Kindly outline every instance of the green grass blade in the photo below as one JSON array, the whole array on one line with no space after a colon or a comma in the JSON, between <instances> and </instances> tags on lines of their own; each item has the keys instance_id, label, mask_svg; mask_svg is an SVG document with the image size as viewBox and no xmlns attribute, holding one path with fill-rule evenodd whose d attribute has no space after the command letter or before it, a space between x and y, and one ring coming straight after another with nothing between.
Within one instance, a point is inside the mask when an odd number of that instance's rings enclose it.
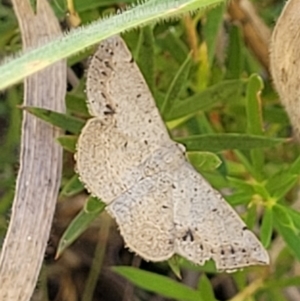
<instances>
[{"instance_id":1,"label":"green grass blade","mask_svg":"<svg viewBox=\"0 0 300 301\"><path fill-rule=\"evenodd\" d=\"M283 206L276 204L273 211L274 213L274 223L276 228L285 241L289 248L298 260L300 261L300 250L299 246L300 236L300 229L296 227L291 216L284 206Z\"/></svg>"},{"instance_id":2,"label":"green grass blade","mask_svg":"<svg viewBox=\"0 0 300 301\"><path fill-rule=\"evenodd\" d=\"M165 116L169 110L171 110L172 107L175 100L180 98L180 95L187 82L188 76L190 71L192 60L191 54L189 54L186 58L184 62L183 62L175 76L172 81L167 92L164 100L161 106L161 112L162 116Z\"/></svg>"},{"instance_id":3,"label":"green grass blade","mask_svg":"<svg viewBox=\"0 0 300 301\"><path fill-rule=\"evenodd\" d=\"M99 215L104 209L106 205L98 199L93 197L89 197L83 209L79 213L73 220L68 227L62 236L59 243L56 255L56 258L60 256L64 250L74 242L89 226Z\"/></svg>"},{"instance_id":4,"label":"green grass blade","mask_svg":"<svg viewBox=\"0 0 300 301\"><path fill-rule=\"evenodd\" d=\"M53 125L70 132L74 134L79 134L85 123L84 121L78 118L68 115L56 112L46 109L35 107L21 107L25 110L39 118Z\"/></svg>"},{"instance_id":5,"label":"green grass blade","mask_svg":"<svg viewBox=\"0 0 300 301\"><path fill-rule=\"evenodd\" d=\"M131 267L119 266L121 267L113 267L112 270L118 274L122 276L137 286L146 290L157 293L165 297L183 301L204 301L201 297L200 293L192 289L165 276L160 275L153 273L141 270Z\"/></svg>"},{"instance_id":6,"label":"green grass blade","mask_svg":"<svg viewBox=\"0 0 300 301\"><path fill-rule=\"evenodd\" d=\"M76 146L78 138L77 136L68 135L64 135L59 137L58 136L57 140L64 149L72 153L75 153L76 149Z\"/></svg>"},{"instance_id":7,"label":"green grass blade","mask_svg":"<svg viewBox=\"0 0 300 301\"><path fill-rule=\"evenodd\" d=\"M218 103L225 103L231 100L236 98L236 96L240 94L245 81L239 80L230 80L226 81L223 81L210 87L205 90L195 94L185 100L181 101L176 101L168 113L166 111L165 120L169 121L188 116L192 117L200 111L206 111L212 108Z\"/></svg>"},{"instance_id":8,"label":"green grass blade","mask_svg":"<svg viewBox=\"0 0 300 301\"><path fill-rule=\"evenodd\" d=\"M124 31L176 16L179 16L190 11L207 8L209 6L222 3L225 0L151 0L131 7L122 13L117 14L99 21L94 22L89 25L73 30L67 34L58 37L37 48L29 50L13 59L7 61L4 65L0 66L0 90L5 88L20 81L26 77L51 65L56 62L75 54L84 49L106 38Z\"/></svg>"},{"instance_id":9,"label":"green grass blade","mask_svg":"<svg viewBox=\"0 0 300 301\"><path fill-rule=\"evenodd\" d=\"M148 26L141 29L139 38L138 47L135 54L135 58L146 82L149 88L153 95L154 95L154 39L151 27L149 26Z\"/></svg>"},{"instance_id":10,"label":"green grass blade","mask_svg":"<svg viewBox=\"0 0 300 301\"><path fill-rule=\"evenodd\" d=\"M232 133L230 134L212 134L198 135L181 138L175 138L176 141L185 145L188 151L201 151L216 152L229 149L233 149L248 150L253 148L257 148L272 147L278 144L286 141L285 139L275 138L271 138L260 136L251 135L245 134L238 134Z\"/></svg>"},{"instance_id":11,"label":"green grass blade","mask_svg":"<svg viewBox=\"0 0 300 301\"><path fill-rule=\"evenodd\" d=\"M265 248L268 248L270 244L273 230L273 213L272 208L270 208L266 207L265 211L263 216L262 223L260 231L260 238L262 243Z\"/></svg>"},{"instance_id":12,"label":"green grass blade","mask_svg":"<svg viewBox=\"0 0 300 301\"><path fill-rule=\"evenodd\" d=\"M210 152L187 152L188 158L191 163L197 170L202 171L212 171L216 169L220 166L222 162L219 157L215 154Z\"/></svg>"},{"instance_id":13,"label":"green grass blade","mask_svg":"<svg viewBox=\"0 0 300 301\"><path fill-rule=\"evenodd\" d=\"M258 75L254 74L250 76L247 88L246 97L247 124L247 130L248 134L257 135L263 135L262 124L262 110L260 100L260 94L263 88L263 83L261 78ZM264 178L263 175L264 155L263 150L259 149L254 149L256 150L251 150L251 159L254 169L255 174L253 175L257 180L261 180Z\"/></svg>"},{"instance_id":14,"label":"green grass blade","mask_svg":"<svg viewBox=\"0 0 300 301\"><path fill-rule=\"evenodd\" d=\"M75 195L84 190L84 186L83 185L79 179L77 174L74 174L73 177L71 177L63 187L61 192L61 196L70 197Z\"/></svg>"}]
</instances>

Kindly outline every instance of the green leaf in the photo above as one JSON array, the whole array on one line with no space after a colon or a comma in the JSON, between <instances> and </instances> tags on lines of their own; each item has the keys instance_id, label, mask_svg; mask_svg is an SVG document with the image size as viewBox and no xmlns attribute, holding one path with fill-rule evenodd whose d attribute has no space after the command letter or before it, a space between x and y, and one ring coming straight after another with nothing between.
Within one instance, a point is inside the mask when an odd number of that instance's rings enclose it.
<instances>
[{"instance_id":1,"label":"green leaf","mask_svg":"<svg viewBox=\"0 0 300 301\"><path fill-rule=\"evenodd\" d=\"M261 242L265 248L268 248L270 244L273 230L273 212L272 208L266 207L265 211L263 215L262 223L260 233Z\"/></svg>"},{"instance_id":2,"label":"green leaf","mask_svg":"<svg viewBox=\"0 0 300 301\"><path fill-rule=\"evenodd\" d=\"M276 287L277 288L284 288L290 286L295 286L299 287L300 285L300 276L290 277L283 279L276 279L267 281L264 285L264 289L272 289Z\"/></svg>"},{"instance_id":3,"label":"green leaf","mask_svg":"<svg viewBox=\"0 0 300 301\"><path fill-rule=\"evenodd\" d=\"M75 195L84 190L84 186L83 185L79 179L77 174L74 174L72 178L63 186L61 193L62 196L70 197Z\"/></svg>"},{"instance_id":4,"label":"green leaf","mask_svg":"<svg viewBox=\"0 0 300 301\"><path fill-rule=\"evenodd\" d=\"M245 82L241 80L229 80L227 81L223 81L210 87L205 90L195 94L185 100L177 101L170 107L168 112L165 112L164 120L169 121L188 116L192 117L200 111L206 111L212 108L218 103L225 103L231 100L236 98L241 92L242 88Z\"/></svg>"},{"instance_id":5,"label":"green leaf","mask_svg":"<svg viewBox=\"0 0 300 301\"><path fill-rule=\"evenodd\" d=\"M180 268L179 262L182 258L179 256L175 254L176 255L174 255L168 260L168 264L173 272L176 276L177 278L182 279Z\"/></svg>"},{"instance_id":6,"label":"green leaf","mask_svg":"<svg viewBox=\"0 0 300 301\"><path fill-rule=\"evenodd\" d=\"M297 229L300 229L300 212L295 210L295 209L288 207L284 207L286 211L292 220L294 224Z\"/></svg>"},{"instance_id":7,"label":"green leaf","mask_svg":"<svg viewBox=\"0 0 300 301\"><path fill-rule=\"evenodd\" d=\"M172 298L176 300L193 301L204 301L201 296L199 292L192 289L167 277L135 268L131 267L120 266L118 267L113 267L112 270L118 274L122 276L137 286L141 288L161 295L168 298Z\"/></svg>"},{"instance_id":8,"label":"green leaf","mask_svg":"<svg viewBox=\"0 0 300 301\"><path fill-rule=\"evenodd\" d=\"M283 172L279 174L269 178L266 183L266 188L272 197L278 200L282 198L290 191L292 187L294 187L298 180L298 175L293 175L288 172Z\"/></svg>"},{"instance_id":9,"label":"green leaf","mask_svg":"<svg viewBox=\"0 0 300 301\"><path fill-rule=\"evenodd\" d=\"M78 136L68 135L63 135L59 137L58 136L57 140L64 149L72 153L75 153L76 149L77 139L78 141Z\"/></svg>"},{"instance_id":10,"label":"green leaf","mask_svg":"<svg viewBox=\"0 0 300 301\"><path fill-rule=\"evenodd\" d=\"M241 205L244 204L248 204L251 199L252 195L247 192L238 192L240 193L235 193L232 195L226 196L226 200L233 206Z\"/></svg>"},{"instance_id":11,"label":"green leaf","mask_svg":"<svg viewBox=\"0 0 300 301\"><path fill-rule=\"evenodd\" d=\"M66 106L69 111L77 114L83 116L89 116L89 113L87 107L86 101L84 97L82 97L75 95L71 93L67 93L66 98Z\"/></svg>"},{"instance_id":12,"label":"green leaf","mask_svg":"<svg viewBox=\"0 0 300 301\"><path fill-rule=\"evenodd\" d=\"M234 150L234 153L236 157L237 157L239 161L251 175L255 175L255 171L250 161L249 160L248 156L246 156L245 152L240 151L238 150Z\"/></svg>"},{"instance_id":13,"label":"green leaf","mask_svg":"<svg viewBox=\"0 0 300 301\"><path fill-rule=\"evenodd\" d=\"M176 141L185 145L188 151L203 151L218 152L223 150L232 149L241 149L248 150L254 148L272 147L278 144L286 141L285 139L265 137L245 134L240 134L233 133L229 134L211 134L190 136L182 138L175 138Z\"/></svg>"},{"instance_id":14,"label":"green leaf","mask_svg":"<svg viewBox=\"0 0 300 301\"><path fill-rule=\"evenodd\" d=\"M299 261L300 261L300 250L299 245L300 239L299 230L295 225L292 218L286 208L278 204L277 204L273 207L274 217L274 224L276 228L285 241L287 245L289 248Z\"/></svg>"},{"instance_id":15,"label":"green leaf","mask_svg":"<svg viewBox=\"0 0 300 301\"><path fill-rule=\"evenodd\" d=\"M56 112L46 109L34 107L28 107L24 106L22 108L30 113L43 120L53 125L75 134L79 134L85 123L81 119L68 115Z\"/></svg>"},{"instance_id":16,"label":"green leaf","mask_svg":"<svg viewBox=\"0 0 300 301\"><path fill-rule=\"evenodd\" d=\"M298 157L292 164L289 170L290 173L298 175L300 174L300 156L298 156Z\"/></svg>"},{"instance_id":17,"label":"green leaf","mask_svg":"<svg viewBox=\"0 0 300 301\"><path fill-rule=\"evenodd\" d=\"M102 212L105 209L106 205L105 203L104 203L96 197L94 197L90 196L85 204L84 209L84 210L86 214L98 214Z\"/></svg>"},{"instance_id":18,"label":"green leaf","mask_svg":"<svg viewBox=\"0 0 300 301\"><path fill-rule=\"evenodd\" d=\"M156 41L159 46L163 49L169 52L173 59L174 58L180 65L185 60L188 55L189 51L189 50L186 44L178 37L174 31L170 29L163 36L163 37L157 39Z\"/></svg>"},{"instance_id":19,"label":"green leaf","mask_svg":"<svg viewBox=\"0 0 300 301\"><path fill-rule=\"evenodd\" d=\"M73 220L68 227L60 239L56 255L56 258L58 258L66 248L72 244L89 226L99 215L104 209L106 205L98 199L94 197L89 197L83 209L79 213Z\"/></svg>"},{"instance_id":20,"label":"green leaf","mask_svg":"<svg viewBox=\"0 0 300 301\"><path fill-rule=\"evenodd\" d=\"M195 168L199 171L212 171L216 169L220 166L222 162L219 157L215 154L210 152L188 152L187 155L188 155L188 159Z\"/></svg>"},{"instance_id":21,"label":"green leaf","mask_svg":"<svg viewBox=\"0 0 300 301\"><path fill-rule=\"evenodd\" d=\"M209 280L205 274L203 274L200 279L199 283L198 284L198 290L200 293L203 300L208 301L216 301L214 294L214 292L211 284Z\"/></svg>"},{"instance_id":22,"label":"green leaf","mask_svg":"<svg viewBox=\"0 0 300 301\"><path fill-rule=\"evenodd\" d=\"M181 268L193 271L197 271L204 272L207 274L214 274L218 273L214 260L211 259L207 261L202 265L196 265L192 262L182 257L181 262ZM205 301L205 299L203 300Z\"/></svg>"},{"instance_id":23,"label":"green leaf","mask_svg":"<svg viewBox=\"0 0 300 301\"><path fill-rule=\"evenodd\" d=\"M253 229L253 228L256 223L257 217L256 206L251 206L247 208L247 213L245 217L245 220L244 220L246 224L249 229Z\"/></svg>"},{"instance_id":24,"label":"green leaf","mask_svg":"<svg viewBox=\"0 0 300 301\"><path fill-rule=\"evenodd\" d=\"M242 73L244 57L242 51L242 44L241 31L240 27L234 25L230 27L229 36L229 40L227 54L227 71L226 78L229 79L240 78Z\"/></svg>"},{"instance_id":25,"label":"green leaf","mask_svg":"<svg viewBox=\"0 0 300 301\"><path fill-rule=\"evenodd\" d=\"M260 94L263 87L263 83L261 78L258 75L254 74L250 76L249 81L247 87L246 97L247 127L247 133L255 135L263 135L262 124L262 110L260 100ZM264 163L264 156L263 151L259 149L254 149L256 150L251 150L251 158L255 173L254 175L257 180L262 180L263 178L262 172Z\"/></svg>"},{"instance_id":26,"label":"green leaf","mask_svg":"<svg viewBox=\"0 0 300 301\"><path fill-rule=\"evenodd\" d=\"M73 1L77 12L85 12L90 10L94 10L98 8L102 8L113 4L117 1L107 0L96 1L94 0L83 0L85 1L79 0L75 0ZM56 4L60 6L58 7L62 7L66 10L67 10L66 3L64 0L57 0L53 3L58 3ZM62 18L66 17L65 12L63 15L61 9L56 8L55 13L60 13L60 17ZM132 0L122 0L122 3L127 4L133 3L132 2Z\"/></svg>"},{"instance_id":27,"label":"green leaf","mask_svg":"<svg viewBox=\"0 0 300 301\"><path fill-rule=\"evenodd\" d=\"M289 126L290 124L289 119L286 112L281 108L283 107L269 106L266 104L265 103L262 109L263 109L263 114L265 121L269 122L270 123L277 123L281 125L282 126Z\"/></svg>"},{"instance_id":28,"label":"green leaf","mask_svg":"<svg viewBox=\"0 0 300 301\"><path fill-rule=\"evenodd\" d=\"M165 116L170 109L171 111L172 105L173 107L174 100L179 99L180 97L181 92L185 86L186 85L191 66L192 61L191 56L191 54L189 54L184 62L183 62L178 71L173 79L172 83L171 83L167 92L164 100L161 107L161 112L162 116Z\"/></svg>"},{"instance_id":29,"label":"green leaf","mask_svg":"<svg viewBox=\"0 0 300 301\"><path fill-rule=\"evenodd\" d=\"M229 180L230 186L231 186L235 187L242 191L243 193L247 193L250 199L250 197L253 193L254 195L255 189L254 191L253 183L246 181L243 179L233 177L229 176L227 176L228 182Z\"/></svg>"},{"instance_id":30,"label":"green leaf","mask_svg":"<svg viewBox=\"0 0 300 301\"><path fill-rule=\"evenodd\" d=\"M266 189L263 182L255 182L252 184L254 189L254 194L258 194L259 195L265 200L270 200L271 198L270 194L269 193Z\"/></svg>"},{"instance_id":31,"label":"green leaf","mask_svg":"<svg viewBox=\"0 0 300 301\"><path fill-rule=\"evenodd\" d=\"M226 6L222 4L212 9L207 13L206 17L206 21L203 25L203 32L207 46L208 52L209 65L211 66L213 62L213 60L216 50L216 44L219 36L218 35L219 31L220 31L223 20L224 11Z\"/></svg>"},{"instance_id":32,"label":"green leaf","mask_svg":"<svg viewBox=\"0 0 300 301\"><path fill-rule=\"evenodd\" d=\"M260 94L263 88L263 82L261 78L261 77L256 74L252 74L249 79L247 87L246 98L247 102L246 106L247 116L247 132L250 134L259 135L263 135L262 124L262 110L260 102Z\"/></svg>"},{"instance_id":33,"label":"green leaf","mask_svg":"<svg viewBox=\"0 0 300 301\"><path fill-rule=\"evenodd\" d=\"M148 26L141 29L140 32L138 44L138 48L136 49L135 56L136 61L150 90L154 96L154 39L151 27L149 26Z\"/></svg>"}]
</instances>

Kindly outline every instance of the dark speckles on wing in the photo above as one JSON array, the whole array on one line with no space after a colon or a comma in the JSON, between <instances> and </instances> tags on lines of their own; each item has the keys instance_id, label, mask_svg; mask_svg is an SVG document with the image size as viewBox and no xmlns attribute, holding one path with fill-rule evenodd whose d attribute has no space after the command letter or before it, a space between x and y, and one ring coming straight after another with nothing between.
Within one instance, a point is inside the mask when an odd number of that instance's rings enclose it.
<instances>
[{"instance_id":1,"label":"dark speckles on wing","mask_svg":"<svg viewBox=\"0 0 300 301\"><path fill-rule=\"evenodd\" d=\"M105 60L104 63L105 66L110 69L113 70L112 66L111 66L109 61L107 60Z\"/></svg>"},{"instance_id":2,"label":"dark speckles on wing","mask_svg":"<svg viewBox=\"0 0 300 301\"><path fill-rule=\"evenodd\" d=\"M189 238L189 241L193 242L194 241L194 237L192 231L189 229L188 229L184 236L182 238L183 241L187 241Z\"/></svg>"},{"instance_id":3,"label":"dark speckles on wing","mask_svg":"<svg viewBox=\"0 0 300 301\"><path fill-rule=\"evenodd\" d=\"M107 109L103 112L104 114L105 115L111 115L115 114L115 110L112 108L110 104L106 104L105 108Z\"/></svg>"}]
</instances>

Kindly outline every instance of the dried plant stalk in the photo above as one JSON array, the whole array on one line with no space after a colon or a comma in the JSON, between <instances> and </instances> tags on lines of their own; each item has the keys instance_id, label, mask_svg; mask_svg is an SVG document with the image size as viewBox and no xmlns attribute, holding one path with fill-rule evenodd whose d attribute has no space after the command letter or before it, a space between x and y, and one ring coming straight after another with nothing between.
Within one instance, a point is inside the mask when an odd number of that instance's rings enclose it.
<instances>
[{"instance_id":1,"label":"dried plant stalk","mask_svg":"<svg viewBox=\"0 0 300 301\"><path fill-rule=\"evenodd\" d=\"M238 0L236 1L230 1L228 8L228 11L232 19L238 21L241 25L246 43L247 43L250 48L267 71L269 70L269 54L268 47L270 40L271 35L271 31L260 18L255 9L253 4L248 0Z\"/></svg>"},{"instance_id":2,"label":"dried plant stalk","mask_svg":"<svg viewBox=\"0 0 300 301\"><path fill-rule=\"evenodd\" d=\"M33 293L42 263L51 225L60 183L62 163L62 149L54 140L60 134L58 130L24 111L23 115L20 168L17 180L15 196L13 204L11 220L0 257L0 300L23 301L28 301ZM64 111L64 100L66 88L66 63L62 61L25 80L24 93L24 105L29 106L35 106L47 108L60 112ZM35 14L28 0L12 0L22 34L24 48L34 47L52 37L60 34L60 28L58 22L46 0L38 0Z\"/></svg>"}]
</instances>

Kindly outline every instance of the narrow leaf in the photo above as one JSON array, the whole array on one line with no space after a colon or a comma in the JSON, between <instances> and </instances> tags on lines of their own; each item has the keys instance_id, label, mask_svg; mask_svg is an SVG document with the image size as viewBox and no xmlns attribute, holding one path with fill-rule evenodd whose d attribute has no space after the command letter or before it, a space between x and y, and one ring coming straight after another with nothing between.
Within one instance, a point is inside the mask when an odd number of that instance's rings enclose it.
<instances>
[{"instance_id":1,"label":"narrow leaf","mask_svg":"<svg viewBox=\"0 0 300 301\"><path fill-rule=\"evenodd\" d=\"M193 301L203 301L198 291L192 289L165 276L160 275L146 271L131 267L120 266L118 267L114 267L111 269L137 286L141 288L161 295L168 298L172 298L176 300Z\"/></svg>"},{"instance_id":2,"label":"narrow leaf","mask_svg":"<svg viewBox=\"0 0 300 301\"><path fill-rule=\"evenodd\" d=\"M178 279L182 279L180 268L179 262L182 258L179 256L175 254L175 255L171 257L168 261L168 263L171 269Z\"/></svg>"},{"instance_id":3,"label":"narrow leaf","mask_svg":"<svg viewBox=\"0 0 300 301\"><path fill-rule=\"evenodd\" d=\"M168 121L188 116L192 117L200 111L206 111L212 108L218 103L225 103L231 100L236 98L241 92L244 82L241 80L229 80L227 81L223 81L210 87L203 91L195 94L187 99L180 101L176 101L169 110L171 111L165 112L165 120Z\"/></svg>"},{"instance_id":4,"label":"narrow leaf","mask_svg":"<svg viewBox=\"0 0 300 301\"><path fill-rule=\"evenodd\" d=\"M34 107L21 107L25 110L29 112L39 118L53 125L75 134L79 134L81 130L84 125L84 121L78 118L68 115L56 112L46 109Z\"/></svg>"},{"instance_id":5,"label":"narrow leaf","mask_svg":"<svg viewBox=\"0 0 300 301\"><path fill-rule=\"evenodd\" d=\"M216 152L229 149L241 149L248 150L254 148L272 147L278 144L286 141L285 139L275 138L270 138L261 136L257 136L244 134L238 134L232 133L230 134L215 134L199 135L191 136L183 138L175 138L176 141L185 145L188 151L205 151Z\"/></svg>"},{"instance_id":6,"label":"narrow leaf","mask_svg":"<svg viewBox=\"0 0 300 301\"><path fill-rule=\"evenodd\" d=\"M294 187L298 180L298 175L293 175L287 172L288 173L283 173L279 176L276 176L269 178L266 184L266 188L272 196L274 198L278 200L279 200L283 197Z\"/></svg>"},{"instance_id":7,"label":"narrow leaf","mask_svg":"<svg viewBox=\"0 0 300 301\"><path fill-rule=\"evenodd\" d=\"M288 213L294 224L296 228L300 230L300 212L295 210L295 209L289 207L285 207L286 212Z\"/></svg>"},{"instance_id":8,"label":"narrow leaf","mask_svg":"<svg viewBox=\"0 0 300 301\"><path fill-rule=\"evenodd\" d=\"M242 44L241 31L240 27L234 25L230 27L229 38L228 48L227 53L227 71L226 78L229 79L240 78L243 68L243 63L244 59L242 51Z\"/></svg>"},{"instance_id":9,"label":"narrow leaf","mask_svg":"<svg viewBox=\"0 0 300 301\"><path fill-rule=\"evenodd\" d=\"M285 241L289 248L299 261L300 261L300 252L299 243L300 239L299 230L295 225L288 211L282 206L278 204L276 204L273 211L274 213L274 223L276 228Z\"/></svg>"},{"instance_id":10,"label":"narrow leaf","mask_svg":"<svg viewBox=\"0 0 300 301\"><path fill-rule=\"evenodd\" d=\"M64 149L72 153L74 153L76 149L76 145L78 138L77 136L69 135L63 135L59 137L58 136L57 140Z\"/></svg>"},{"instance_id":11,"label":"narrow leaf","mask_svg":"<svg viewBox=\"0 0 300 301\"><path fill-rule=\"evenodd\" d=\"M254 74L250 76L249 81L247 86L246 97L247 126L247 130L248 134L259 135L263 135L262 124L262 112L260 98L260 94L263 87L263 83L261 78L258 75ZM259 149L254 149L256 150L251 150L251 158L255 173L254 175L257 180L262 180L263 178L262 172L263 168L264 160L264 156L263 151Z\"/></svg>"},{"instance_id":12,"label":"narrow leaf","mask_svg":"<svg viewBox=\"0 0 300 301\"><path fill-rule=\"evenodd\" d=\"M174 101L175 100L180 98L180 94L184 87L185 87L189 73L191 65L191 54L189 54L186 59L180 67L171 84L166 94L165 98L161 107L161 113L164 117L166 115L168 110L170 110Z\"/></svg>"},{"instance_id":13,"label":"narrow leaf","mask_svg":"<svg viewBox=\"0 0 300 301\"><path fill-rule=\"evenodd\" d=\"M189 50L186 45L176 34L173 30L168 30L162 37L157 39L157 44L163 49L169 52L172 57L173 58L180 64L185 60L189 52Z\"/></svg>"},{"instance_id":14,"label":"narrow leaf","mask_svg":"<svg viewBox=\"0 0 300 301\"><path fill-rule=\"evenodd\" d=\"M96 198L92 197L89 197L83 209L79 213L73 220L68 227L61 238L57 249L56 258L58 258L66 248L72 244L89 226L99 215L105 208L105 204Z\"/></svg>"},{"instance_id":15,"label":"narrow leaf","mask_svg":"<svg viewBox=\"0 0 300 301\"><path fill-rule=\"evenodd\" d=\"M263 216L260 234L261 241L264 247L267 248L269 247L272 235L273 229L273 213L272 208L267 207L265 211Z\"/></svg>"},{"instance_id":16,"label":"narrow leaf","mask_svg":"<svg viewBox=\"0 0 300 301\"><path fill-rule=\"evenodd\" d=\"M277 289L282 288L288 287L289 286L293 286L300 287L300 276L291 277L290 275L288 276L289 277L272 280L267 281L264 285L264 289L268 289L272 290L276 287Z\"/></svg>"},{"instance_id":17,"label":"narrow leaf","mask_svg":"<svg viewBox=\"0 0 300 301\"><path fill-rule=\"evenodd\" d=\"M219 157L215 154L210 152L187 152L188 158L191 163L197 170L204 171L212 171L216 169L220 166L222 162Z\"/></svg>"},{"instance_id":18,"label":"narrow leaf","mask_svg":"<svg viewBox=\"0 0 300 301\"><path fill-rule=\"evenodd\" d=\"M85 116L89 116L88 110L87 108L86 101L84 97L80 97L76 95L69 93L67 93L66 98L66 106L68 110L79 115Z\"/></svg>"},{"instance_id":19,"label":"narrow leaf","mask_svg":"<svg viewBox=\"0 0 300 301\"><path fill-rule=\"evenodd\" d=\"M226 195L226 200L233 206L235 206L249 203L249 202L251 199L251 195L248 193L242 192L238 192L240 193L235 193L231 195L227 196Z\"/></svg>"},{"instance_id":20,"label":"narrow leaf","mask_svg":"<svg viewBox=\"0 0 300 301\"><path fill-rule=\"evenodd\" d=\"M140 32L138 47L135 54L135 58L142 73L150 90L154 96L154 39L151 27L149 26L148 26L141 29Z\"/></svg>"},{"instance_id":21,"label":"narrow leaf","mask_svg":"<svg viewBox=\"0 0 300 301\"><path fill-rule=\"evenodd\" d=\"M211 284L209 280L205 274L203 274L200 279L198 286L198 290L200 293L203 299L203 300L208 301L216 301L214 294L214 292Z\"/></svg>"},{"instance_id":22,"label":"narrow leaf","mask_svg":"<svg viewBox=\"0 0 300 301\"><path fill-rule=\"evenodd\" d=\"M208 11L206 18L206 21L203 26L203 31L208 51L209 65L211 66L212 64L216 49L216 45L218 38L218 33L221 27L223 20L223 16L225 9L226 6L223 4L220 5Z\"/></svg>"},{"instance_id":23,"label":"narrow leaf","mask_svg":"<svg viewBox=\"0 0 300 301\"><path fill-rule=\"evenodd\" d=\"M74 174L72 178L63 186L61 193L62 196L70 197L75 195L84 190L84 186L83 185L79 179L77 174Z\"/></svg>"},{"instance_id":24,"label":"narrow leaf","mask_svg":"<svg viewBox=\"0 0 300 301\"><path fill-rule=\"evenodd\" d=\"M252 74L254 75L251 75L248 82L246 94L246 98L247 104L246 103L247 119L247 130L248 134L263 135L262 124L262 110L260 100L260 96L259 98L262 88L263 90L263 83L261 77L256 74Z\"/></svg>"},{"instance_id":25,"label":"narrow leaf","mask_svg":"<svg viewBox=\"0 0 300 301\"><path fill-rule=\"evenodd\" d=\"M300 174L300 156L298 156L298 157L292 164L289 171L290 173L298 175Z\"/></svg>"}]
</instances>

